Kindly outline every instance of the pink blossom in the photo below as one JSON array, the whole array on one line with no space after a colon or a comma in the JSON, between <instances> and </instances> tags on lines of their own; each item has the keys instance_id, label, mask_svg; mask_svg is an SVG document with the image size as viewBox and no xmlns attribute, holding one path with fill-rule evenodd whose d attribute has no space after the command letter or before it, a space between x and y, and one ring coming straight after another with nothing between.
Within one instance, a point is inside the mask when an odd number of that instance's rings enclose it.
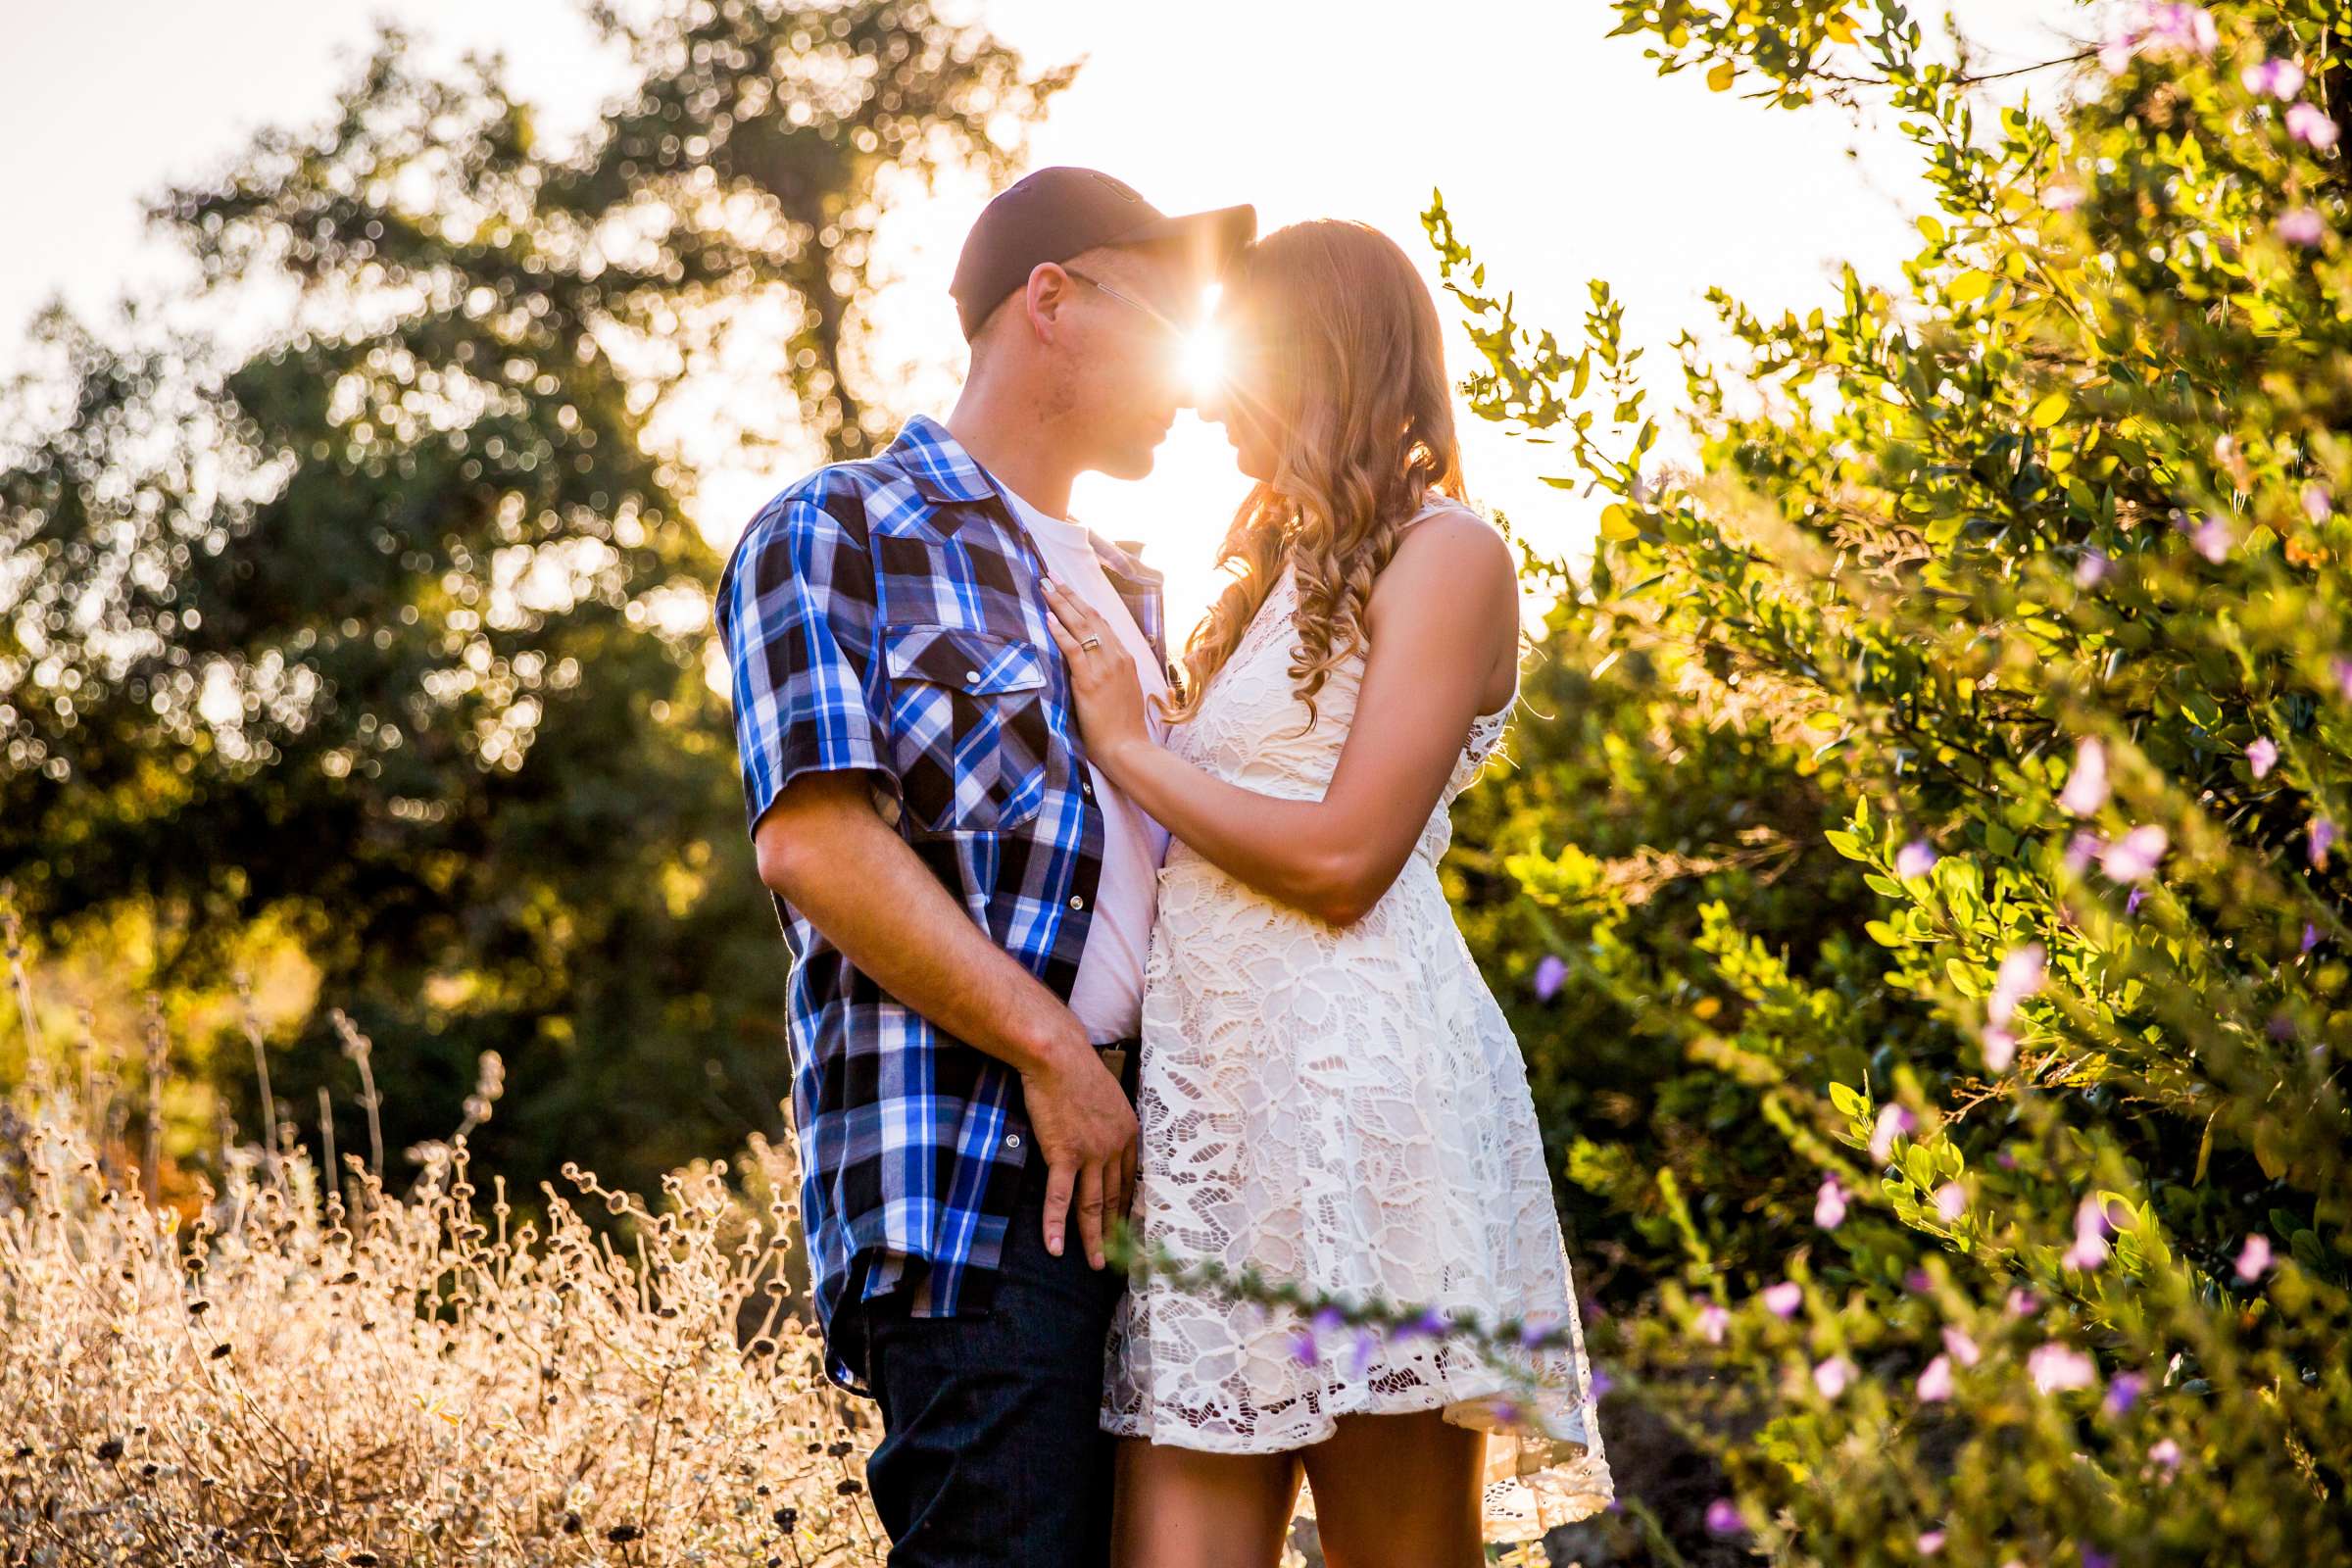
<instances>
[{"instance_id":1,"label":"pink blossom","mask_svg":"<svg viewBox=\"0 0 2352 1568\"><path fill-rule=\"evenodd\" d=\"M2028 1289L2021 1287L2012 1289L2007 1298L2007 1306L2012 1315L2022 1317L2031 1315L2037 1310L2040 1304L2037 1297Z\"/></svg>"},{"instance_id":2,"label":"pink blossom","mask_svg":"<svg viewBox=\"0 0 2352 1568\"><path fill-rule=\"evenodd\" d=\"M1853 1361L1842 1355L1835 1355L1817 1364L1812 1372L1816 1388L1825 1398L1836 1400L1850 1385L1858 1371Z\"/></svg>"},{"instance_id":3,"label":"pink blossom","mask_svg":"<svg viewBox=\"0 0 2352 1568\"><path fill-rule=\"evenodd\" d=\"M2307 248L2316 248L2324 244L2327 236L2327 228L2324 219L2316 209L2307 206L2291 209L2281 214L2275 221L2275 232L2283 241Z\"/></svg>"},{"instance_id":4,"label":"pink blossom","mask_svg":"<svg viewBox=\"0 0 2352 1568\"><path fill-rule=\"evenodd\" d=\"M2330 660L2330 671L2336 681L2339 695L2348 702L2352 702L2352 660L2339 656Z\"/></svg>"},{"instance_id":5,"label":"pink blossom","mask_svg":"<svg viewBox=\"0 0 2352 1568\"><path fill-rule=\"evenodd\" d=\"M2006 1072L2014 1062L2018 1046L2017 1036L2005 1027L1987 1024L1982 1032L1981 1043L1986 1066L1993 1072Z\"/></svg>"},{"instance_id":6,"label":"pink blossom","mask_svg":"<svg viewBox=\"0 0 2352 1568\"><path fill-rule=\"evenodd\" d=\"M1792 1318L1802 1303L1802 1288L1793 1282L1782 1282L1765 1290L1761 1295L1764 1305L1775 1315L1785 1320Z\"/></svg>"},{"instance_id":7,"label":"pink blossom","mask_svg":"<svg viewBox=\"0 0 2352 1568\"><path fill-rule=\"evenodd\" d=\"M2283 102L2294 98L2304 83L2305 74L2301 67L2293 61L2281 58L2272 58L2247 67L2240 74L2242 82L2249 91L2259 96L2268 96Z\"/></svg>"},{"instance_id":8,"label":"pink blossom","mask_svg":"<svg viewBox=\"0 0 2352 1568\"><path fill-rule=\"evenodd\" d=\"M2322 151L2332 147L2338 139L2339 133L2336 125L2324 111L2307 102L2297 102L2289 107L2285 115L2285 126L2291 135Z\"/></svg>"},{"instance_id":9,"label":"pink blossom","mask_svg":"<svg viewBox=\"0 0 2352 1568\"><path fill-rule=\"evenodd\" d=\"M2096 1380L2095 1365L2087 1354L2057 1342L2049 1342L2030 1352L2027 1361L2028 1373L2037 1390L2044 1394L2091 1387Z\"/></svg>"},{"instance_id":10,"label":"pink blossom","mask_svg":"<svg viewBox=\"0 0 2352 1568\"><path fill-rule=\"evenodd\" d=\"M1814 1224L1825 1230L1836 1230L1846 1219L1848 1206L1847 1195L1833 1173L1824 1178L1818 1191L1814 1214Z\"/></svg>"},{"instance_id":11,"label":"pink blossom","mask_svg":"<svg viewBox=\"0 0 2352 1568\"><path fill-rule=\"evenodd\" d=\"M1951 1359L1946 1355L1937 1355L1924 1368L1917 1381L1916 1392L1917 1397L1924 1402L1940 1402L1948 1400L1953 1396L1954 1384Z\"/></svg>"},{"instance_id":12,"label":"pink blossom","mask_svg":"<svg viewBox=\"0 0 2352 1568\"><path fill-rule=\"evenodd\" d=\"M1938 1215L1948 1224L1957 1224L1967 1210L1967 1197L1964 1189L1958 1183L1945 1183L1936 1190L1934 1200Z\"/></svg>"},{"instance_id":13,"label":"pink blossom","mask_svg":"<svg viewBox=\"0 0 2352 1568\"><path fill-rule=\"evenodd\" d=\"M2111 1251L2107 1239L2113 1228L2101 1202L2095 1195L2083 1198L2078 1208L2074 1243L2062 1259L2067 1266L2088 1271L2100 1267Z\"/></svg>"},{"instance_id":14,"label":"pink blossom","mask_svg":"<svg viewBox=\"0 0 2352 1568\"><path fill-rule=\"evenodd\" d=\"M1539 1002L1548 1002L1558 992L1565 980L1568 972L1566 961L1557 955L1546 955L1538 962L1533 979L1534 990Z\"/></svg>"},{"instance_id":15,"label":"pink blossom","mask_svg":"<svg viewBox=\"0 0 2352 1568\"><path fill-rule=\"evenodd\" d=\"M2201 7L2187 4L2141 4L2126 7L2113 18L2099 56L2102 66L2111 74L2121 74L2136 53L2158 58L2180 55L2211 55L2218 42L2218 28L2212 16Z\"/></svg>"},{"instance_id":16,"label":"pink blossom","mask_svg":"<svg viewBox=\"0 0 2352 1568\"><path fill-rule=\"evenodd\" d=\"M2119 882L2136 882L2150 876L2166 851L2170 839L2162 827L2150 824L2135 827L2121 841L2108 847L2101 856L2101 866L2108 876Z\"/></svg>"},{"instance_id":17,"label":"pink blossom","mask_svg":"<svg viewBox=\"0 0 2352 1568\"><path fill-rule=\"evenodd\" d=\"M2253 775L2258 780L2265 778L2276 764L2278 754L2277 745L2269 737L2260 737L2246 748L2245 756Z\"/></svg>"},{"instance_id":18,"label":"pink blossom","mask_svg":"<svg viewBox=\"0 0 2352 1568\"><path fill-rule=\"evenodd\" d=\"M2085 192L2081 185L2070 180L2059 180L2045 186L2042 193L2042 203L2046 210L2057 213L2069 213L2080 207L2085 198Z\"/></svg>"},{"instance_id":19,"label":"pink blossom","mask_svg":"<svg viewBox=\"0 0 2352 1568\"><path fill-rule=\"evenodd\" d=\"M2177 1470L2181 1462L2182 1454L2178 1443L2174 1439L2166 1438L2151 1446L2148 1451L2150 1459L2168 1471Z\"/></svg>"},{"instance_id":20,"label":"pink blossom","mask_svg":"<svg viewBox=\"0 0 2352 1568\"><path fill-rule=\"evenodd\" d=\"M2257 1280L2273 1266L2273 1248L2267 1237L2258 1233L2247 1237L2235 1263L2235 1271L2240 1281L2251 1282Z\"/></svg>"},{"instance_id":21,"label":"pink blossom","mask_svg":"<svg viewBox=\"0 0 2352 1568\"><path fill-rule=\"evenodd\" d=\"M2039 942L2030 942L2011 950L2005 955L1996 972L1993 988L1986 1001L1986 1015L1993 1024L2006 1025L2012 1020L2018 1004L2040 989L2046 977L2046 951Z\"/></svg>"},{"instance_id":22,"label":"pink blossom","mask_svg":"<svg viewBox=\"0 0 2352 1568\"><path fill-rule=\"evenodd\" d=\"M2192 547L2210 563L2219 564L2227 559L2234 538L2233 531L2226 519L2218 516L2208 516L2202 523L2188 533Z\"/></svg>"},{"instance_id":23,"label":"pink blossom","mask_svg":"<svg viewBox=\"0 0 2352 1568\"><path fill-rule=\"evenodd\" d=\"M2079 741L2075 766L2059 798L2059 804L2072 813L2083 816L2095 814L2107 802L2111 794L2103 746L2095 737L2085 737Z\"/></svg>"},{"instance_id":24,"label":"pink blossom","mask_svg":"<svg viewBox=\"0 0 2352 1568\"><path fill-rule=\"evenodd\" d=\"M1981 1360L1981 1351L1973 1338L1960 1328L1946 1325L1941 1331L1941 1339L1952 1359L1963 1367L1974 1367Z\"/></svg>"},{"instance_id":25,"label":"pink blossom","mask_svg":"<svg viewBox=\"0 0 2352 1568\"><path fill-rule=\"evenodd\" d=\"M1876 1120L1869 1149L1873 1159L1883 1162L1888 1158L1896 1138L1910 1135L1916 1128L1916 1117L1905 1107L1891 1103L1882 1108Z\"/></svg>"},{"instance_id":26,"label":"pink blossom","mask_svg":"<svg viewBox=\"0 0 2352 1568\"><path fill-rule=\"evenodd\" d=\"M1906 879L1927 874L1939 859L1934 849L1923 840L1912 840L1897 853L1894 862L1896 876Z\"/></svg>"},{"instance_id":27,"label":"pink blossom","mask_svg":"<svg viewBox=\"0 0 2352 1568\"><path fill-rule=\"evenodd\" d=\"M2324 522L2332 512L2332 494L2328 484L2313 482L2306 485L2302 492L2302 506L2308 518L2315 523Z\"/></svg>"},{"instance_id":28,"label":"pink blossom","mask_svg":"<svg viewBox=\"0 0 2352 1568\"><path fill-rule=\"evenodd\" d=\"M1720 1497L1709 1503L1705 1515L1705 1527L1711 1534L1722 1537L1736 1536L1742 1533L1743 1525L1738 1507L1730 1498Z\"/></svg>"},{"instance_id":29,"label":"pink blossom","mask_svg":"<svg viewBox=\"0 0 2352 1568\"><path fill-rule=\"evenodd\" d=\"M1730 1312L1718 1302L1710 1300L1700 1307L1694 1318L1694 1327L1699 1336L1710 1345L1720 1345L1724 1343L1730 1323Z\"/></svg>"},{"instance_id":30,"label":"pink blossom","mask_svg":"<svg viewBox=\"0 0 2352 1568\"><path fill-rule=\"evenodd\" d=\"M1941 1530L1933 1530L1922 1533L1917 1539L1917 1550L1921 1556L1935 1556L1940 1553L1946 1542L1946 1533Z\"/></svg>"},{"instance_id":31,"label":"pink blossom","mask_svg":"<svg viewBox=\"0 0 2352 1568\"><path fill-rule=\"evenodd\" d=\"M2084 551L2077 564L2074 579L2078 587L2086 588L2093 586L2106 576L2111 564L2109 559L2100 551L2090 549Z\"/></svg>"},{"instance_id":32,"label":"pink blossom","mask_svg":"<svg viewBox=\"0 0 2352 1568\"><path fill-rule=\"evenodd\" d=\"M2330 818L2315 817L2310 821L2308 855L2313 868L2326 869L2329 852L2340 832Z\"/></svg>"}]
</instances>

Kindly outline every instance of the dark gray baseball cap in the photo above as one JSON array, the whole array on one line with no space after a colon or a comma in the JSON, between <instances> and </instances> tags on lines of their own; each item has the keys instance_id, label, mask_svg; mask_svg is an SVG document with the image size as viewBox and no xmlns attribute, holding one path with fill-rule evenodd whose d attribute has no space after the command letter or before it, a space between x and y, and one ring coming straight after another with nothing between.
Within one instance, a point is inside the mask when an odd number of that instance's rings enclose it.
<instances>
[{"instance_id":1,"label":"dark gray baseball cap","mask_svg":"<svg viewBox=\"0 0 2352 1568\"><path fill-rule=\"evenodd\" d=\"M965 240L951 288L967 342L1005 297L1023 286L1038 264L1062 262L1099 246L1173 246L1199 267L1204 281L1214 280L1256 233L1255 210L1250 204L1174 217L1163 215L1125 183L1095 170L1060 166L1036 171L996 196L985 208Z\"/></svg>"}]
</instances>

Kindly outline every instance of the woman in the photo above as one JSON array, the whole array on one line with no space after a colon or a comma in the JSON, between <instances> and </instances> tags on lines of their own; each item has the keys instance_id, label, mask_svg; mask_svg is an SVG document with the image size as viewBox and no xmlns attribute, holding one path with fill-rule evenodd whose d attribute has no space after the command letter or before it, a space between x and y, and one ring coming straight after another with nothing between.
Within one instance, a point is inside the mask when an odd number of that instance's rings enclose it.
<instances>
[{"instance_id":1,"label":"woman","mask_svg":"<svg viewBox=\"0 0 2352 1568\"><path fill-rule=\"evenodd\" d=\"M1333 1568L1475 1564L1485 1540L1522 1540L1600 1508L1610 1495L1548 1172L1517 1046L1459 937L1437 875L1452 801L1494 750L1518 688L1517 580L1507 541L1464 505L1436 306L1401 250L1369 226L1318 220L1267 235L1228 273L1219 313L1231 352L1224 390L1206 404L1254 482L1223 546L1238 574L1192 639L1165 750L1151 742L1134 665L1098 616L1058 583L1048 587L1091 756L1133 801L1173 833L1147 968L1141 1087L1142 1169L1133 1218L1143 1241L1334 1295L1565 1328L1567 1343L1532 1356L1543 1389L1529 1399L1470 1347L1429 1335L1302 1337L1298 1319L1146 1279L1124 1300L1110 1336L1102 1425L1121 1436L1115 1551L1124 1568L1218 1568L1277 1562L1303 1474Z\"/></svg>"}]
</instances>

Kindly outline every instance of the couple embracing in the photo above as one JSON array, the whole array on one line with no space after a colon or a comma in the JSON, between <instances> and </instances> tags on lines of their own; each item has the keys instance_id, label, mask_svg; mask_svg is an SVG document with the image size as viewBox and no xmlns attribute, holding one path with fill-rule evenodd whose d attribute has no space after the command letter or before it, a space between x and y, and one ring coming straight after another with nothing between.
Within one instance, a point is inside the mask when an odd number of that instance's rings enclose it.
<instances>
[{"instance_id":1,"label":"couple embracing","mask_svg":"<svg viewBox=\"0 0 2352 1568\"><path fill-rule=\"evenodd\" d=\"M1436 304L1399 248L1363 224L1315 220L1256 238L1251 208L1166 218L1109 175L1068 168L1039 171L996 197L968 235L953 284L971 368L950 416L912 419L884 453L807 475L761 510L729 559L718 594L752 834L793 954L789 1001L803 1207L829 1377L879 1401L885 1434L866 1474L897 1566L1271 1568L1304 1484L1333 1568L1454 1568L1603 1506L1609 1493L1566 1255L1520 1053L1459 936L1437 875L1453 803L1496 747L1518 691L1517 582L1507 542L1464 502ZM1067 513L1081 471L1143 479L1186 394L1179 350L1213 280L1228 365L1200 412L1223 426L1250 485L1221 547L1236 574L1173 665L1164 650L1159 574ZM1527 1356L1532 1386L1443 1334L1347 1335L1104 1260L1112 1215L1146 1245L1351 1300L1565 1328Z\"/></svg>"}]
</instances>

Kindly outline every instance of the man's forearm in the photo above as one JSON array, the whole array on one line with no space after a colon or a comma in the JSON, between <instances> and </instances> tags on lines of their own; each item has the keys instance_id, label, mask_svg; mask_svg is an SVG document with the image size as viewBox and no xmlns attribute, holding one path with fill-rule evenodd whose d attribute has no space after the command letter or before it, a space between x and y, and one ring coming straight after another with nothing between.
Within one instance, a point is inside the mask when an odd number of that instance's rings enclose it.
<instances>
[{"instance_id":1,"label":"man's forearm","mask_svg":"<svg viewBox=\"0 0 2352 1568\"><path fill-rule=\"evenodd\" d=\"M808 774L790 784L760 822L756 835L761 877L882 989L946 1033L1002 1059L1025 1076L1065 1065L1070 1054L1087 1050L1086 1034L1061 1001L998 945L871 807L866 775L856 773Z\"/></svg>"}]
</instances>

